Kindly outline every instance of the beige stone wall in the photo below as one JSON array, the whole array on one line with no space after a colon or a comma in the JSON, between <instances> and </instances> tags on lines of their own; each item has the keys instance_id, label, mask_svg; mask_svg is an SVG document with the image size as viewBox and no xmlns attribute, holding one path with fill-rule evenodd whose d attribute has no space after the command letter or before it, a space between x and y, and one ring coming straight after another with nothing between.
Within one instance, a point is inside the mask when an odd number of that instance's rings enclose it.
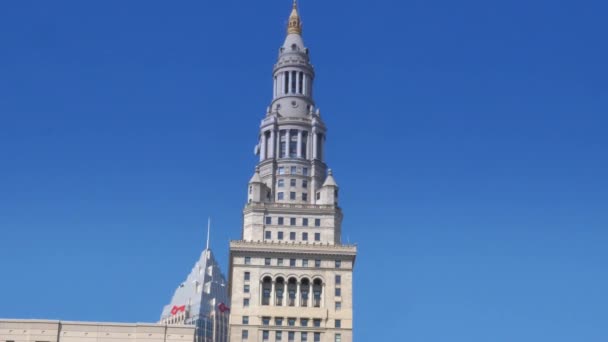
<instances>
[{"instance_id":1,"label":"beige stone wall","mask_svg":"<svg viewBox=\"0 0 608 342\"><path fill-rule=\"evenodd\" d=\"M276 332L280 331L283 335L281 341L288 341L288 332L295 332L295 342L301 341L301 332L308 332L307 342L314 342L314 333L321 333L320 342L335 342L335 334L341 334L341 342L352 342L353 316L353 299L352 276L356 248L352 246L321 245L276 245L265 243L231 242L231 277L232 301L230 323L230 337L232 342L258 342L265 341L262 337L263 330L269 332L268 342L276 342ZM312 307L309 301L308 307L280 305L262 305L262 279L268 276L274 280L278 278L315 279L323 279L322 307ZM308 327L301 327L301 318L309 319ZM270 317L270 325L263 325L262 317ZM288 318L296 318L295 326L288 326ZM314 327L312 322L316 319L322 320L320 327ZM275 318L283 318L283 324L279 326L275 324ZM248 330L248 337L245 341L242 337L242 330ZM296 259L296 266L292 267L288 264L291 258ZM335 284L336 275L341 275L341 284ZM336 287L341 288L341 296L334 295ZM243 302L245 298L249 298L249 307L244 307ZM245 281L244 273L249 271L250 279ZM341 302L341 308L336 311L335 302ZM250 293L244 293L245 284L249 286ZM243 316L248 316L248 324L243 324ZM334 327L337 319L342 323L339 328ZM279 266L276 261L283 257L283 265ZM270 258L271 265L265 265L265 258ZM303 259L308 259L308 267L302 264ZM314 260L321 260L320 266L316 267ZM245 263L245 256L250 258L250 264ZM341 260L340 267L336 267L336 260Z\"/></svg>"},{"instance_id":2,"label":"beige stone wall","mask_svg":"<svg viewBox=\"0 0 608 342\"><path fill-rule=\"evenodd\" d=\"M128 342L194 342L195 327L185 326L170 326L155 324L145 324L78 322L71 322L36 320L0 320L0 342Z\"/></svg>"}]
</instances>

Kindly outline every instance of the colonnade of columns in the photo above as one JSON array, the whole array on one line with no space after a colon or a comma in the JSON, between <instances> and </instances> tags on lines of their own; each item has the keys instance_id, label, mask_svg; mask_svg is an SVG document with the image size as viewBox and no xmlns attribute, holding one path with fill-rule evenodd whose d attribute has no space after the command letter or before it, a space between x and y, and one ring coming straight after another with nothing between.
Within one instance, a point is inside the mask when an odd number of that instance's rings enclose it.
<instances>
[{"instance_id":1,"label":"colonnade of columns","mask_svg":"<svg viewBox=\"0 0 608 342\"><path fill-rule=\"evenodd\" d=\"M322 159L322 140L322 135L317 133L313 127L313 134L309 134L307 130L291 129L287 129L278 131L272 130L263 131L260 140L260 161L268 159L279 158L293 158L316 159ZM291 145L293 139L297 143L294 150ZM292 135L297 138L292 139Z\"/></svg>"},{"instance_id":2,"label":"colonnade of columns","mask_svg":"<svg viewBox=\"0 0 608 342\"><path fill-rule=\"evenodd\" d=\"M325 284L317 279L311 283L308 279L293 282L289 281L288 282L265 279L262 283L261 292L262 305L277 306L302 307L325 307L324 299Z\"/></svg>"},{"instance_id":3,"label":"colonnade of columns","mask_svg":"<svg viewBox=\"0 0 608 342\"><path fill-rule=\"evenodd\" d=\"M277 74L274 78L273 94L275 98L282 95L291 94L296 94L305 95L311 97L312 95L312 84L310 75L301 71L291 70L293 71L284 71Z\"/></svg>"}]
</instances>

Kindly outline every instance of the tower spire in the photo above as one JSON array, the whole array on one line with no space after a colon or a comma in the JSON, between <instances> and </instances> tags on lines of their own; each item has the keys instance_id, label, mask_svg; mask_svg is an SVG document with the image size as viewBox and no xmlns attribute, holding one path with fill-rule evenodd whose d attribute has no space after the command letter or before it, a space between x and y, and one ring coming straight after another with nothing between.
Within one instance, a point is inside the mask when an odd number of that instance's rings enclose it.
<instances>
[{"instance_id":1,"label":"tower spire","mask_svg":"<svg viewBox=\"0 0 608 342\"><path fill-rule=\"evenodd\" d=\"M207 237L206 246L206 250L209 250L210 240L210 233L211 223L211 219L209 216L208 221Z\"/></svg>"},{"instance_id":2,"label":"tower spire","mask_svg":"<svg viewBox=\"0 0 608 342\"><path fill-rule=\"evenodd\" d=\"M298 0L294 0L293 3L292 10L289 18L288 29L288 34L296 34L301 35L302 33L302 25L300 17L298 12L297 1Z\"/></svg>"}]
</instances>

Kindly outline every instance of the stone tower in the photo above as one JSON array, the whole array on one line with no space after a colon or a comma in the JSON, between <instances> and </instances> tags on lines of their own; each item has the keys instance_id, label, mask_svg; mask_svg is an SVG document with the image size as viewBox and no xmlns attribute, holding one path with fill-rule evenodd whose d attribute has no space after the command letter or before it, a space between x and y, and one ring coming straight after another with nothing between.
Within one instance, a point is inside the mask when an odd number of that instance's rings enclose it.
<instances>
[{"instance_id":1,"label":"stone tower","mask_svg":"<svg viewBox=\"0 0 608 342\"><path fill-rule=\"evenodd\" d=\"M345 342L352 341L352 275L356 254L356 247L341 244L342 212L338 204L339 187L324 160L324 147L327 130L313 99L313 85L315 73L302 38L302 25L295 1L287 28L287 36L279 51L278 60L273 69L273 99L261 124L256 153L260 159L248 186L248 200L244 210L242 240L230 242L230 269L229 280L231 307L229 334L231 342L275 342Z\"/></svg>"}]
</instances>

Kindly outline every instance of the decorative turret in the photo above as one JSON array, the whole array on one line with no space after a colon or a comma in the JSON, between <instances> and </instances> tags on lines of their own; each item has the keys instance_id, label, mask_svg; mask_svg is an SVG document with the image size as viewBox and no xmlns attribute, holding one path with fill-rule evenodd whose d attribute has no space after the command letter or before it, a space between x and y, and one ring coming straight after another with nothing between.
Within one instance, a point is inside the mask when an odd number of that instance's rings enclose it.
<instances>
[{"instance_id":1,"label":"decorative turret","mask_svg":"<svg viewBox=\"0 0 608 342\"><path fill-rule=\"evenodd\" d=\"M320 200L316 203L321 204L338 205L338 190L339 188L333 176L333 173L331 169L328 169L328 174L321 188L320 193Z\"/></svg>"},{"instance_id":2,"label":"decorative turret","mask_svg":"<svg viewBox=\"0 0 608 342\"><path fill-rule=\"evenodd\" d=\"M266 196L269 192L267 187L262 180L259 171L259 165L256 169L254 174L249 182L248 199L248 203L255 202L264 202Z\"/></svg>"}]
</instances>

